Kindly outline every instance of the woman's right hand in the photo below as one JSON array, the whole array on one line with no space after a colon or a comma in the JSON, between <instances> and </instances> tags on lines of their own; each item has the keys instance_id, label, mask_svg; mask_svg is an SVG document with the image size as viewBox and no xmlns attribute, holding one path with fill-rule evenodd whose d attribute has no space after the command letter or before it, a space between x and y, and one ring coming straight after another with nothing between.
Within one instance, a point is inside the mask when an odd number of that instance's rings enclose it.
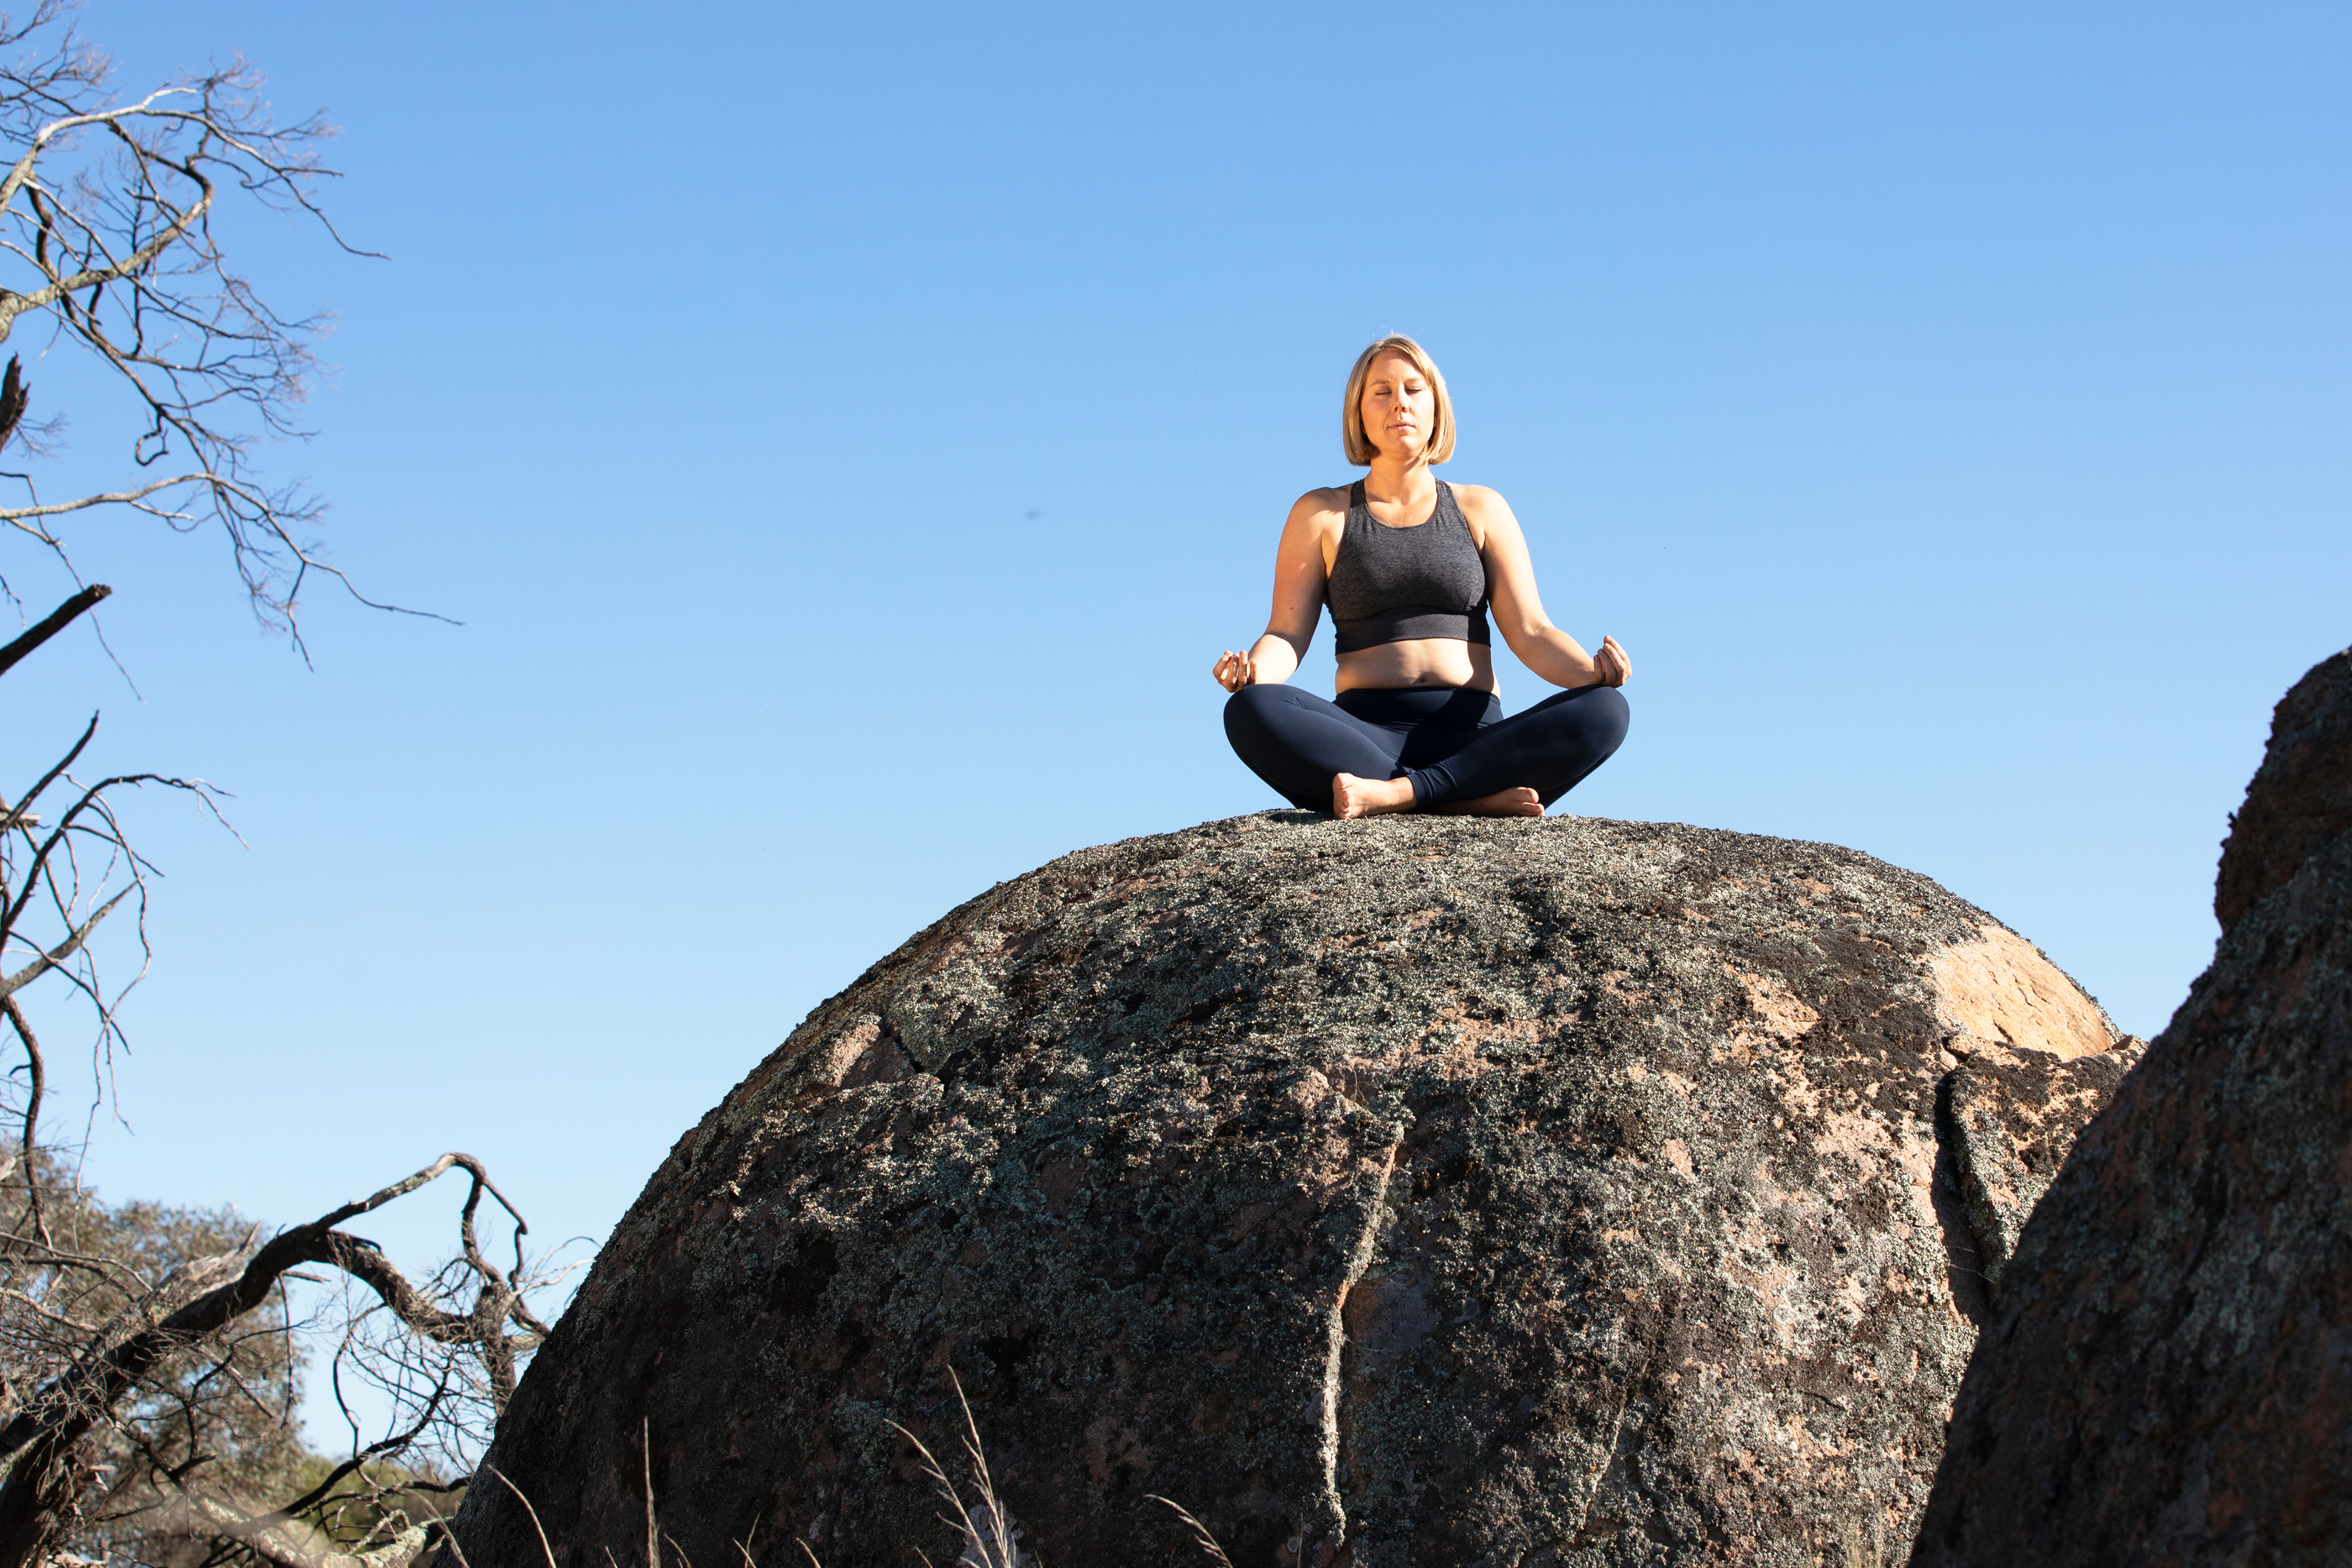
<instances>
[{"instance_id":1,"label":"woman's right hand","mask_svg":"<svg viewBox=\"0 0 2352 1568\"><path fill-rule=\"evenodd\" d=\"M1600 684L1614 687L1623 686L1630 678L1631 665L1630 657L1613 637L1604 634L1601 645L1593 658L1595 673Z\"/></svg>"},{"instance_id":2,"label":"woman's right hand","mask_svg":"<svg viewBox=\"0 0 2352 1568\"><path fill-rule=\"evenodd\" d=\"M1213 676L1229 692L1237 692L1243 687L1255 683L1257 678L1255 659L1248 653L1225 651L1213 668Z\"/></svg>"}]
</instances>

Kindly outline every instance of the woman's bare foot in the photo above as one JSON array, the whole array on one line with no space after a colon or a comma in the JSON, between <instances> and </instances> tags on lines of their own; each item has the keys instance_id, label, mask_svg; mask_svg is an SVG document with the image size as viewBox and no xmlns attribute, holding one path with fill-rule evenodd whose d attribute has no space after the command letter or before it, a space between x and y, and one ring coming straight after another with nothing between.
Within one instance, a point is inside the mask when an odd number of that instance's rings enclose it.
<instances>
[{"instance_id":1,"label":"woman's bare foot","mask_svg":"<svg viewBox=\"0 0 2352 1568\"><path fill-rule=\"evenodd\" d=\"M1412 785L1408 779L1371 780L1343 772L1335 775L1332 785L1333 815L1346 819L1412 810L1415 800Z\"/></svg>"},{"instance_id":2,"label":"woman's bare foot","mask_svg":"<svg viewBox=\"0 0 2352 1568\"><path fill-rule=\"evenodd\" d=\"M1475 800L1451 802L1423 809L1434 814L1456 814L1492 817L1542 816L1545 810L1536 791L1527 787L1514 787Z\"/></svg>"}]
</instances>

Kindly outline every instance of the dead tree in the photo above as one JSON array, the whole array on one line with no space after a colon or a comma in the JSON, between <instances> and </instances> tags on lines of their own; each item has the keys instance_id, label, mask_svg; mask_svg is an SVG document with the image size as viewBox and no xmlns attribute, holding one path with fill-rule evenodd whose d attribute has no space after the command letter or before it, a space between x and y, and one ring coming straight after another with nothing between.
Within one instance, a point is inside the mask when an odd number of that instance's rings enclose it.
<instances>
[{"instance_id":1,"label":"dead tree","mask_svg":"<svg viewBox=\"0 0 2352 1568\"><path fill-rule=\"evenodd\" d=\"M123 992L100 975L94 938L119 910L142 928L149 868L124 835L114 799L130 789L163 786L213 803L203 782L134 773L78 783L71 771L94 737L96 719L24 795L0 803L0 1009L21 1051L26 1086L16 1146L0 1164L0 1568L38 1563L61 1545L124 1535L191 1534L248 1558L308 1568L400 1545L403 1558L423 1544L423 1523L402 1519L389 1539L353 1554L323 1546L317 1516L348 1480L430 1436L496 1417L515 1387L519 1364L548 1333L527 1299L542 1277L522 1251L527 1227L478 1161L454 1152L380 1192L265 1239L251 1233L226 1250L143 1269L64 1219L89 1207L77 1186L53 1184L54 1162L37 1136L48 1065L20 994L44 981L76 991L97 1017L101 1050L121 1037L116 1015ZM219 1408L240 1398L259 1405L248 1378L257 1370L289 1392L273 1418L289 1431L292 1367L283 1282L320 1267L350 1280L369 1301L345 1329L343 1348L405 1396L404 1423L307 1488L264 1503L203 1473L234 1423ZM469 1177L454 1263L420 1286L345 1225L456 1168ZM0 671L16 664L107 591L89 589L0 652ZM503 1268L484 1251L476 1220L486 1195L513 1219L514 1260ZM369 1340L372 1317L394 1326Z\"/></svg>"},{"instance_id":2,"label":"dead tree","mask_svg":"<svg viewBox=\"0 0 2352 1568\"><path fill-rule=\"evenodd\" d=\"M54 1311L50 1320L82 1333L72 1354L0 1425L0 1564L33 1564L77 1531L99 1479L95 1458L106 1435L126 1440L148 1460L144 1479L186 1501L197 1531L243 1543L268 1561L311 1568L335 1554L304 1543L299 1519L375 1454L354 1455L308 1492L263 1511L247 1511L192 1478L207 1456L194 1450L174 1464L158 1451L155 1433L124 1430L124 1406L176 1386L176 1373L218 1357L239 1324L268 1303L285 1278L305 1265L327 1265L364 1285L411 1333L433 1343L464 1347L480 1360L499 1408L514 1388L516 1359L542 1343L548 1331L524 1302L517 1281L525 1276L518 1214L516 1266L504 1270L482 1254L475 1231L476 1212L485 1193L513 1213L476 1160L455 1152L364 1199L224 1255L188 1260L151 1283L107 1322L83 1324ZM466 1170L472 1183L462 1214L463 1257L477 1283L471 1310L453 1312L416 1287L370 1242L338 1228L426 1184L453 1167ZM54 1276L101 1264L13 1235L8 1243ZM394 1538L408 1556L425 1543L425 1526L413 1524Z\"/></svg>"},{"instance_id":3,"label":"dead tree","mask_svg":"<svg viewBox=\"0 0 2352 1568\"><path fill-rule=\"evenodd\" d=\"M547 1333L530 1300L547 1276L523 1254L523 1221L472 1157L452 1153L368 1197L271 1236L231 1229L225 1216L103 1209L39 1135L49 1072L26 995L77 997L95 1019L97 1066L110 1061L122 997L144 969L150 866L133 847L119 811L138 791L170 790L218 812L205 782L140 771L83 776L99 727L95 716L49 768L0 801L0 1034L20 1056L0 1105L22 1117L0 1144L0 1568L125 1547L147 1562L156 1541L193 1542L202 1561L376 1568L415 1555L428 1522L405 1502L462 1482L462 1464L385 1474L384 1465L435 1443L462 1450L512 1394L519 1366ZM76 591L0 650L4 676L109 596L73 570L70 528L110 508L219 536L257 618L294 638L299 595L314 571L343 580L309 536L322 509L315 496L264 481L258 444L296 434L320 319L279 314L230 264L213 231L222 203L257 204L315 219L332 244L343 244L319 208L320 120L275 125L242 63L132 96L114 93L104 57L79 39L60 0L40 0L21 22L0 16L0 342L35 324L44 345L85 350L139 414L126 483L90 495L44 497L31 462L0 476L21 489L21 504L0 507L1 535L33 552L0 552L0 593L20 604L9 561L50 562ZM394 1428L319 1472L289 1470L297 1367L288 1281L340 1280L353 1301L333 1370L372 1376L398 1394ZM413 1281L345 1225L455 1169L467 1176L456 1259L436 1276ZM13 354L0 375L0 456L47 457L62 426L33 418L32 391ZM512 1220L513 1261L493 1262L477 1229L485 1196ZM111 985L99 968L101 947L136 960L129 984Z\"/></svg>"}]
</instances>

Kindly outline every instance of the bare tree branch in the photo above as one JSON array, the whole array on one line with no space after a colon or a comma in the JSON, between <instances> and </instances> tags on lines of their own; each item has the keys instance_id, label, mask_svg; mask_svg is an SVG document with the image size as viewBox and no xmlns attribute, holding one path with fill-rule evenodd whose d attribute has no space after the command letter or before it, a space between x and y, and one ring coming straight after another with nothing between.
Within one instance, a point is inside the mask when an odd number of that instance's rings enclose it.
<instances>
[{"instance_id":1,"label":"bare tree branch","mask_svg":"<svg viewBox=\"0 0 2352 1568\"><path fill-rule=\"evenodd\" d=\"M201 1490L188 1486L184 1478L156 1459L152 1461L154 1473L166 1479L195 1515L209 1530L250 1546L262 1559L281 1568L394 1568L415 1557L424 1546L429 1533L425 1526L411 1525L380 1546L365 1552L349 1553L306 1545L280 1516L255 1519Z\"/></svg>"},{"instance_id":2,"label":"bare tree branch","mask_svg":"<svg viewBox=\"0 0 2352 1568\"><path fill-rule=\"evenodd\" d=\"M15 992L69 958L81 948L100 922L134 890L126 886L72 930L65 941L50 951L41 954L36 960L16 974L0 979L0 1000L11 998Z\"/></svg>"},{"instance_id":3,"label":"bare tree branch","mask_svg":"<svg viewBox=\"0 0 2352 1568\"><path fill-rule=\"evenodd\" d=\"M104 585L89 585L69 598L39 622L0 649L0 674L3 674L68 625L71 622L111 594L112 589ZM13 426L14 422L5 419L5 408L0 408L0 420Z\"/></svg>"},{"instance_id":4,"label":"bare tree branch","mask_svg":"<svg viewBox=\"0 0 2352 1568\"><path fill-rule=\"evenodd\" d=\"M151 496L174 486L214 483L214 476L194 472L159 480L132 490L95 494L63 502L0 508L0 521L19 523L31 518L58 516L109 505L135 505ZM156 516L184 521L189 514L144 507ZM44 543L53 545L57 541L46 532L38 535Z\"/></svg>"},{"instance_id":5,"label":"bare tree branch","mask_svg":"<svg viewBox=\"0 0 2352 1568\"><path fill-rule=\"evenodd\" d=\"M18 1002L11 996L5 999L5 1013L26 1049L27 1061L27 1088L20 1155L30 1218L36 1235L46 1247L53 1242L43 1213L37 1169L37 1121L45 1092L45 1064L38 1042Z\"/></svg>"}]
</instances>

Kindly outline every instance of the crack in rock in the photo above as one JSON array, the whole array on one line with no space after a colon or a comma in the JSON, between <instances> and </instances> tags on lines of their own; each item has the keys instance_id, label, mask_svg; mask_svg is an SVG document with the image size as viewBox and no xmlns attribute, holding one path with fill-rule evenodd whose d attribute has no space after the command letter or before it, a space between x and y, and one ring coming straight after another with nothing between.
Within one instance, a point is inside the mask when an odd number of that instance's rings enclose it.
<instances>
[{"instance_id":1,"label":"crack in rock","mask_svg":"<svg viewBox=\"0 0 2352 1568\"><path fill-rule=\"evenodd\" d=\"M1341 1442L1340 1413L1343 1397L1342 1363L1348 1337L1345 1310L1349 1294L1362 1279L1377 1250L1388 1187L1404 1134L1401 1127L1388 1145L1380 1161L1378 1176L1364 1208L1360 1227L1347 1257L1343 1274L1324 1312L1325 1337L1318 1450L1323 1473L1322 1523L1333 1551L1345 1542L1348 1533L1347 1511L1339 1472Z\"/></svg>"}]
</instances>

